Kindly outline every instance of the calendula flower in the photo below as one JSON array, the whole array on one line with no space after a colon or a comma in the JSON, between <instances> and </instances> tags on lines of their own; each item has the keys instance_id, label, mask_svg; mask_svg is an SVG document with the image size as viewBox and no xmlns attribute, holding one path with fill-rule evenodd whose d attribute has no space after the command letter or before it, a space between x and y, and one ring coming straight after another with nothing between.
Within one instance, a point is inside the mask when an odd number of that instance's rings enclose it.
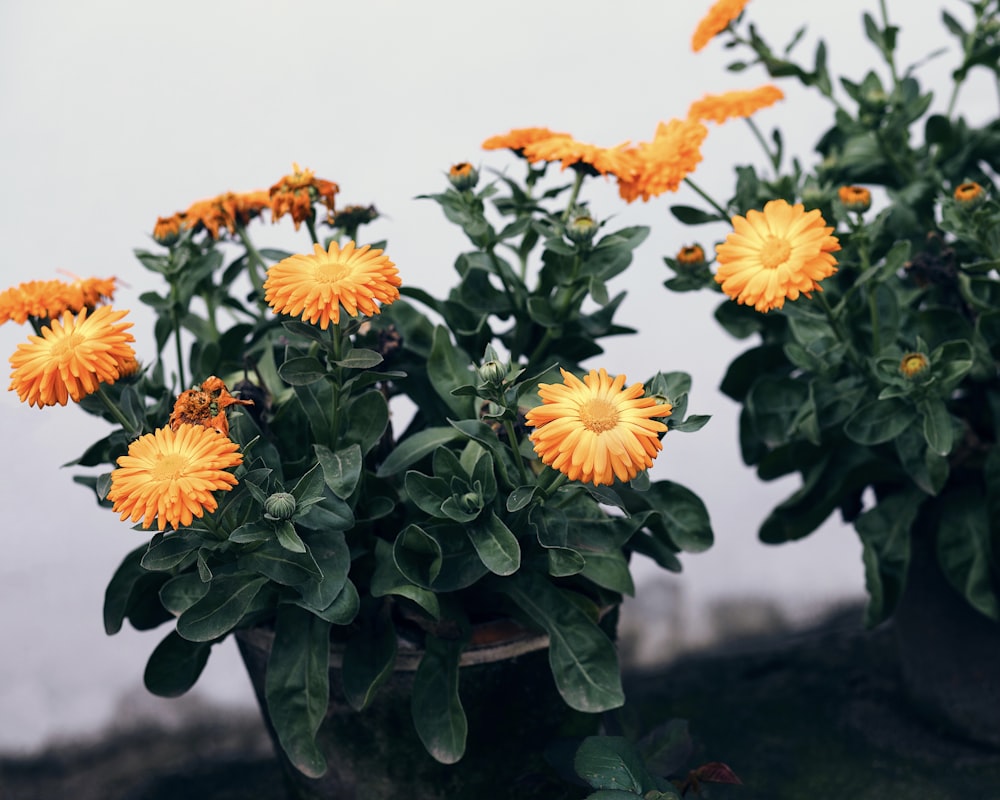
<instances>
[{"instance_id":1,"label":"calendula flower","mask_svg":"<svg viewBox=\"0 0 1000 800\"><path fill-rule=\"evenodd\" d=\"M239 445L212 429L200 426L182 425L175 431L168 427L140 437L130 445L127 455L117 458L118 468L111 473L111 488L107 496L122 520L129 519L134 523L142 520L143 528L149 528L155 519L160 532L169 524L176 530L180 525L190 526L194 517L201 518L205 511L213 512L218 504L212 492L230 490L239 481L227 470L243 463Z\"/></svg>"},{"instance_id":2,"label":"calendula flower","mask_svg":"<svg viewBox=\"0 0 1000 800\"><path fill-rule=\"evenodd\" d=\"M57 319L65 311L76 313L86 308L91 310L101 303L112 299L115 291L115 279L77 278L71 282L53 280L25 282L0 293L0 324L10 320L22 324L30 318L37 320Z\"/></svg>"},{"instance_id":3,"label":"calendula flower","mask_svg":"<svg viewBox=\"0 0 1000 800\"><path fill-rule=\"evenodd\" d=\"M191 228L195 233L206 229L212 238L218 240L224 231L235 235L238 226L244 226L269 206L270 200L269 195L265 190L241 193L227 192L208 199L197 201L180 214L181 222L184 227ZM162 232L169 240L173 217L163 221ZM156 227L153 238L157 238Z\"/></svg>"},{"instance_id":4,"label":"calendula flower","mask_svg":"<svg viewBox=\"0 0 1000 800\"><path fill-rule=\"evenodd\" d=\"M840 250L840 245L818 210L805 211L801 204L789 205L785 200L772 200L765 205L763 211L749 210L746 217L736 216L731 219L735 230L715 249L719 266L715 278L725 293L741 304L753 305L756 310L763 312L782 307L786 298L793 300L820 287L818 282L837 271L832 253Z\"/></svg>"},{"instance_id":5,"label":"calendula flower","mask_svg":"<svg viewBox=\"0 0 1000 800\"><path fill-rule=\"evenodd\" d=\"M562 369L563 384L539 384L539 395L544 403L526 412L527 424L535 428L530 437L536 452L543 462L574 480L597 485L612 484L616 476L623 481L635 478L639 471L650 467L662 446L658 435L667 430L667 425L652 418L670 416L672 405L658 403L654 397L644 397L644 387L639 382L625 389L625 376L610 377L605 370L592 370L582 380Z\"/></svg>"},{"instance_id":6,"label":"calendula flower","mask_svg":"<svg viewBox=\"0 0 1000 800\"><path fill-rule=\"evenodd\" d=\"M910 352L903 355L899 366L899 370L902 375L909 379L914 378L928 369L929 365L929 359L925 354L918 352Z\"/></svg>"},{"instance_id":7,"label":"calendula flower","mask_svg":"<svg viewBox=\"0 0 1000 800\"><path fill-rule=\"evenodd\" d=\"M351 316L380 314L376 301L385 304L393 303L399 296L398 287L401 283L396 267L380 249L371 249L370 244L357 249L351 240L343 248L333 240L326 251L317 243L311 255L293 255L272 266L264 285L266 302L277 312L297 316L311 323L318 322L324 331L331 321L338 324L341 306Z\"/></svg>"},{"instance_id":8,"label":"calendula flower","mask_svg":"<svg viewBox=\"0 0 1000 800\"><path fill-rule=\"evenodd\" d=\"M633 151L634 172L630 178L619 177L619 195L629 203L640 197L646 201L667 191L676 192L685 177L693 171L702 159L700 148L709 130L697 120L672 119L669 123L659 123L653 142L641 142Z\"/></svg>"},{"instance_id":9,"label":"calendula flower","mask_svg":"<svg viewBox=\"0 0 1000 800\"><path fill-rule=\"evenodd\" d=\"M703 266L706 262L705 254L703 248L699 245L695 244L688 246L682 247L675 256L675 260L679 265L691 268Z\"/></svg>"},{"instance_id":10,"label":"calendula flower","mask_svg":"<svg viewBox=\"0 0 1000 800\"><path fill-rule=\"evenodd\" d=\"M732 91L719 95L708 94L691 104L688 113L689 119L722 123L731 118L749 117L757 111L770 106L784 98L783 92L776 86L768 84L751 90L742 90Z\"/></svg>"},{"instance_id":11,"label":"calendula flower","mask_svg":"<svg viewBox=\"0 0 1000 800\"><path fill-rule=\"evenodd\" d=\"M133 335L127 331L133 323L119 321L129 312L113 310L110 306L101 306L91 313L85 308L76 317L69 311L63 312L62 318L52 320L49 326L43 327L40 336L29 336L29 342L20 344L9 360L12 367L10 390L17 392L21 401L39 407L57 404L65 405L71 397L75 402L96 391L101 383L114 383L135 357L134 349L127 343L135 341Z\"/></svg>"},{"instance_id":12,"label":"calendula flower","mask_svg":"<svg viewBox=\"0 0 1000 800\"><path fill-rule=\"evenodd\" d=\"M717 0L705 15L699 22L693 35L691 44L693 52L698 52L706 46L711 39L724 30L743 12L748 0Z\"/></svg>"},{"instance_id":13,"label":"calendula flower","mask_svg":"<svg viewBox=\"0 0 1000 800\"><path fill-rule=\"evenodd\" d=\"M612 148L604 148L578 141L568 136L557 136L543 139L524 145L522 151L525 158L531 163L541 161L552 162L559 161L563 170L569 167L583 170L586 174L603 175L610 173L624 180L631 179L637 168L634 151L627 148L627 144L622 144Z\"/></svg>"},{"instance_id":14,"label":"calendula flower","mask_svg":"<svg viewBox=\"0 0 1000 800\"><path fill-rule=\"evenodd\" d=\"M450 183L459 191L465 191L470 190L475 187L479 179L479 172L470 162L461 162L451 166L448 176Z\"/></svg>"},{"instance_id":15,"label":"calendula flower","mask_svg":"<svg viewBox=\"0 0 1000 800\"><path fill-rule=\"evenodd\" d=\"M507 133L491 137L483 142L482 148L486 150L505 149L510 149L519 154L526 146L539 141L555 137L569 137L569 133L556 132L544 127L531 127L527 128L513 129Z\"/></svg>"},{"instance_id":16,"label":"calendula flower","mask_svg":"<svg viewBox=\"0 0 1000 800\"><path fill-rule=\"evenodd\" d=\"M156 242L164 246L168 247L174 244L179 238L183 221L183 215L179 212L167 217L158 217L153 229L153 237Z\"/></svg>"},{"instance_id":17,"label":"calendula flower","mask_svg":"<svg viewBox=\"0 0 1000 800\"><path fill-rule=\"evenodd\" d=\"M838 190L838 198L840 202L847 210L857 212L863 212L868 210L871 205L871 194L868 189L860 186L848 185L850 186L841 186Z\"/></svg>"},{"instance_id":18,"label":"calendula flower","mask_svg":"<svg viewBox=\"0 0 1000 800\"><path fill-rule=\"evenodd\" d=\"M313 170L301 168L297 163L293 163L293 172L285 176L270 188L269 197L272 219L276 222L287 213L292 217L296 231L302 223L315 218L314 204L319 203L327 207L327 221L332 223L335 212L335 198L339 190L339 185L331 181L316 178Z\"/></svg>"},{"instance_id":19,"label":"calendula flower","mask_svg":"<svg viewBox=\"0 0 1000 800\"><path fill-rule=\"evenodd\" d=\"M954 191L954 199L963 206L968 207L974 207L979 205L985 198L985 192L982 186L978 183L974 181L967 181L959 185Z\"/></svg>"},{"instance_id":20,"label":"calendula flower","mask_svg":"<svg viewBox=\"0 0 1000 800\"><path fill-rule=\"evenodd\" d=\"M230 433L226 410L229 406L236 405L252 406L254 401L235 398L229 391L222 380L215 376L211 376L203 382L199 388L186 390L177 398L169 419L169 427L175 431L183 424L199 425L211 428L226 436Z\"/></svg>"}]
</instances>

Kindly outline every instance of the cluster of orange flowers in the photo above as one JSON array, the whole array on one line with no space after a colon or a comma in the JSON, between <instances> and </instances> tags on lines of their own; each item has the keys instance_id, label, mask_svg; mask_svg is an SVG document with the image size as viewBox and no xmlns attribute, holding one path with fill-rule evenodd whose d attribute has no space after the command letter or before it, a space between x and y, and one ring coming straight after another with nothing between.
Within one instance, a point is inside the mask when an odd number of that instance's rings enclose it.
<instances>
[{"instance_id":1,"label":"cluster of orange flowers","mask_svg":"<svg viewBox=\"0 0 1000 800\"><path fill-rule=\"evenodd\" d=\"M66 310L76 313L86 309L93 309L101 303L112 299L115 291L115 278L102 279L96 278L79 279L69 282L60 280L28 281L0 292L0 324L10 321L22 324L30 318L37 320L57 319Z\"/></svg>"},{"instance_id":2,"label":"cluster of orange flowers","mask_svg":"<svg viewBox=\"0 0 1000 800\"><path fill-rule=\"evenodd\" d=\"M286 214L291 217L297 231L302 223L313 220L315 215L314 205L318 203L327 208L326 221L333 225L335 210L335 198L340 189L336 183L317 178L312 170L300 168L298 164L293 164L293 172L283 177L268 190L257 190L240 193L227 192L214 197L194 202L185 210L166 217L159 217L154 225L153 236L160 244L169 245L176 241L182 230L189 229L196 233L206 230L212 239L218 240L224 231L233 236L266 209L271 212L272 221L277 222Z\"/></svg>"}]
</instances>

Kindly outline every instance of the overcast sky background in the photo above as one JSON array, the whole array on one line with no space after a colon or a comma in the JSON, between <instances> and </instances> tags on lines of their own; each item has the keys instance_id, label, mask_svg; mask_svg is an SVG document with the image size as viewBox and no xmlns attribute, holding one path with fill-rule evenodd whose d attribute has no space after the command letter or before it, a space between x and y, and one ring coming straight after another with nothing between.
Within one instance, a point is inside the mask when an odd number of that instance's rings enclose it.
<instances>
[{"instance_id":1,"label":"overcast sky background","mask_svg":"<svg viewBox=\"0 0 1000 800\"><path fill-rule=\"evenodd\" d=\"M434 204L414 197L444 189L447 167L461 160L523 176L521 164L508 153L481 151L482 140L515 127L546 126L604 146L651 138L658 122L680 115L704 93L756 87L767 80L761 72L726 73L729 56L717 41L696 55L688 43L710 0L614 3L585 0L510 0L503 4L459 2L276 2L221 0L159 4L104 0L11 0L0 4L0 288L67 273L120 279L115 307L132 309L139 357L152 358L151 325L136 297L160 285L132 257L133 247L154 247L148 236L156 219L220 192L266 188L298 163L341 185L337 204L375 203L385 217L363 231L371 241L384 238L404 281L443 295L455 275L452 264L466 242ZM71 406L39 410L21 405L13 392L1 392L0 425L6 454L0 501L0 750L31 750L50 740L94 731L122 712L122 697L140 695L144 660L168 630L104 636L101 614L104 587L123 556L144 540L72 481L73 469L58 468L108 432L106 425ZM669 435L653 474L692 487L708 504L718 540L710 552L684 558L685 573L677 578L689 626L713 601L750 595L773 599L792 618L864 591L856 534L834 522L803 542L770 549L756 542L756 528L771 507L798 486L797 478L764 486L742 465L737 448L737 407L716 390L726 366L748 344L730 340L710 319L719 296L669 293L661 258L698 239L705 245L723 233L682 227L666 211L671 203L700 204L690 189L626 207L612 185L589 180L584 193L600 216L618 215L611 228L647 223L654 229L631 268L610 287L630 292L616 319L641 333L611 341L593 364L641 381L658 370L686 370L695 377L689 411L714 415L701 433ZM808 10L809 35L796 53L809 64L817 34L828 40L832 70L858 81L876 58L861 33L861 12L876 2L793 3L786 0L752 0L748 10L772 45L783 46ZM695 180L720 198L729 197L735 163L764 163L744 123L712 128ZM787 101L757 115L764 130L781 124L790 149L811 164L811 146L831 120L824 106L784 82ZM944 43L938 4L890 0L905 65ZM214 653L198 689L212 701L246 704L251 690L229 642ZM256 225L257 245L310 249L289 227ZM995 94L976 81L964 98L973 115L994 114ZM957 58L950 53L917 73L928 84L942 87ZM9 355L30 331L11 323L0 327L0 352ZM943 4L959 19L968 17L958 0ZM658 571L639 563L646 582Z\"/></svg>"}]
</instances>

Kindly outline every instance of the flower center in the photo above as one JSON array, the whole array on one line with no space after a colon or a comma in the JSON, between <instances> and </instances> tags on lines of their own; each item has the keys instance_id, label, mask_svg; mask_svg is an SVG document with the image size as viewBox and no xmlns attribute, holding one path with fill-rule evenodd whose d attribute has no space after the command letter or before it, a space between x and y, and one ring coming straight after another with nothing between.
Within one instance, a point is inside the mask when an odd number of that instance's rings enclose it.
<instances>
[{"instance_id":1,"label":"flower center","mask_svg":"<svg viewBox=\"0 0 1000 800\"><path fill-rule=\"evenodd\" d=\"M77 332L74 332L62 337L52 345L51 353L55 358L63 360L74 357L76 349L85 343L86 337Z\"/></svg>"},{"instance_id":2,"label":"flower center","mask_svg":"<svg viewBox=\"0 0 1000 800\"><path fill-rule=\"evenodd\" d=\"M764 243L760 251L760 259L763 266L768 269L774 269L787 261L791 252L791 247L787 240L779 237L771 236Z\"/></svg>"},{"instance_id":3,"label":"flower center","mask_svg":"<svg viewBox=\"0 0 1000 800\"><path fill-rule=\"evenodd\" d=\"M154 481L167 481L174 480L183 475L188 465L188 458L181 454L174 453L168 454L160 458L150 471L150 478Z\"/></svg>"},{"instance_id":4,"label":"flower center","mask_svg":"<svg viewBox=\"0 0 1000 800\"><path fill-rule=\"evenodd\" d=\"M603 399L592 399L582 405L579 412L580 420L587 429L598 434L614 428L618 423L618 412L616 407L608 401Z\"/></svg>"},{"instance_id":5,"label":"flower center","mask_svg":"<svg viewBox=\"0 0 1000 800\"><path fill-rule=\"evenodd\" d=\"M334 284L342 281L351 275L351 268L338 261L322 263L317 270L316 274L316 278L318 282Z\"/></svg>"}]
</instances>

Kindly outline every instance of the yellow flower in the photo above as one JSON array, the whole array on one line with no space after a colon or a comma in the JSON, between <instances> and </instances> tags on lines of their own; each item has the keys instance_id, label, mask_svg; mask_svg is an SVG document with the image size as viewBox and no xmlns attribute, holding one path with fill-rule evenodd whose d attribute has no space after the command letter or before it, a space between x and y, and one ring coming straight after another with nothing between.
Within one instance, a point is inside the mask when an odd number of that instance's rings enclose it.
<instances>
[{"instance_id":1,"label":"yellow flower","mask_svg":"<svg viewBox=\"0 0 1000 800\"><path fill-rule=\"evenodd\" d=\"M569 137L568 133L556 132L544 127L533 127L529 128L513 129L506 134L499 135L488 138L482 145L484 150L510 149L520 153L525 146L543 140L555 137Z\"/></svg>"},{"instance_id":2,"label":"yellow flower","mask_svg":"<svg viewBox=\"0 0 1000 800\"><path fill-rule=\"evenodd\" d=\"M765 205L763 211L749 210L746 217L738 216L731 218L735 230L715 249L719 266L715 278L725 293L742 304L753 305L756 310L763 312L782 307L786 297L792 300L819 288L819 281L838 271L833 253L840 250L838 239L830 235L834 228L825 226L825 221L818 210L805 211L802 204L790 205L785 200L772 200Z\"/></svg>"},{"instance_id":3,"label":"yellow flower","mask_svg":"<svg viewBox=\"0 0 1000 800\"><path fill-rule=\"evenodd\" d=\"M324 331L331 322L338 324L341 306L351 316L380 314L376 301L388 304L398 299L400 280L398 271L381 249L371 249L369 244L357 250L352 240L342 248L333 240L328 251L316 243L313 255L292 255L268 269L268 277L264 285L265 299L275 312L298 316L312 324L318 322Z\"/></svg>"},{"instance_id":4,"label":"yellow flower","mask_svg":"<svg viewBox=\"0 0 1000 800\"><path fill-rule=\"evenodd\" d=\"M671 415L672 405L658 403L654 397L643 397L644 387L639 382L625 389L625 375L620 375L613 379L602 369L590 371L582 381L565 370L561 370L564 382L560 384L539 384L539 392L544 404L527 411L527 424L535 428L530 437L536 452L543 462L574 480L596 485L612 484L616 476L623 481L635 478L639 471L650 467L662 446L658 434L667 431L667 425L651 418Z\"/></svg>"},{"instance_id":5,"label":"yellow flower","mask_svg":"<svg viewBox=\"0 0 1000 800\"><path fill-rule=\"evenodd\" d=\"M299 229L301 223L315 218L314 203L319 202L327 208L327 221L332 224L335 212L335 198L339 191L339 186L335 182L316 178L313 170L301 168L297 163L293 163L293 172L285 176L269 189L269 198L272 220L276 222L287 213L293 219L295 230Z\"/></svg>"},{"instance_id":6,"label":"yellow flower","mask_svg":"<svg viewBox=\"0 0 1000 800\"><path fill-rule=\"evenodd\" d=\"M692 50L697 52L704 48L712 38L727 28L729 24L738 18L749 0L717 0L704 17L700 20L692 38Z\"/></svg>"},{"instance_id":7,"label":"yellow flower","mask_svg":"<svg viewBox=\"0 0 1000 800\"><path fill-rule=\"evenodd\" d=\"M593 175L610 173L624 180L630 180L638 167L634 152L624 144L611 148L604 148L578 141L568 136L555 136L529 143L523 147L523 156L531 163L561 161L563 171L568 167L575 167Z\"/></svg>"},{"instance_id":8,"label":"yellow flower","mask_svg":"<svg viewBox=\"0 0 1000 800\"><path fill-rule=\"evenodd\" d=\"M978 183L974 181L968 181L959 185L954 191L954 199L963 206L973 207L978 205L985 199L985 193L983 187Z\"/></svg>"},{"instance_id":9,"label":"yellow flower","mask_svg":"<svg viewBox=\"0 0 1000 800\"><path fill-rule=\"evenodd\" d=\"M909 379L914 378L928 369L929 365L929 359L923 353L917 352L910 352L905 354L900 361L899 370L902 375Z\"/></svg>"},{"instance_id":10,"label":"yellow flower","mask_svg":"<svg viewBox=\"0 0 1000 800\"><path fill-rule=\"evenodd\" d=\"M702 159L700 147L709 130L703 124L695 120L672 119L669 123L660 122L652 142L642 142L632 150L635 170L630 178L619 177L619 195L630 203L640 197L646 201L667 191L676 192L682 180L693 171Z\"/></svg>"},{"instance_id":11,"label":"yellow flower","mask_svg":"<svg viewBox=\"0 0 1000 800\"><path fill-rule=\"evenodd\" d=\"M867 211L871 205L871 193L867 188L851 185L841 186L838 190L838 198L841 204L849 211L862 212Z\"/></svg>"},{"instance_id":12,"label":"yellow flower","mask_svg":"<svg viewBox=\"0 0 1000 800\"><path fill-rule=\"evenodd\" d=\"M155 519L161 532L169 522L176 531L179 525L189 526L195 517L201 518L205 511L213 512L218 504L212 493L219 490L229 491L237 482L236 476L226 470L242 463L239 445L212 429L200 426L182 425L176 432L167 427L141 437L129 446L128 454L117 459L118 468L111 473L111 488L107 497L122 520L141 521L144 528L149 528Z\"/></svg>"},{"instance_id":13,"label":"yellow flower","mask_svg":"<svg viewBox=\"0 0 1000 800\"><path fill-rule=\"evenodd\" d=\"M722 123L731 118L748 117L760 109L765 108L784 98L784 94L778 87L768 84L752 90L731 91L720 95L707 94L701 99L691 104L688 113L689 119Z\"/></svg>"},{"instance_id":14,"label":"yellow flower","mask_svg":"<svg viewBox=\"0 0 1000 800\"><path fill-rule=\"evenodd\" d=\"M29 336L29 342L20 344L9 360L12 367L10 390L17 392L21 401L39 407L57 404L65 405L70 397L75 401L96 391L101 383L114 383L135 358L134 349L127 343L135 341L132 334L125 332L133 323L118 322L129 312L113 310L110 306L101 306L88 316L88 309L83 309L76 318L68 311L63 312L62 320L55 319L37 335Z\"/></svg>"}]
</instances>

